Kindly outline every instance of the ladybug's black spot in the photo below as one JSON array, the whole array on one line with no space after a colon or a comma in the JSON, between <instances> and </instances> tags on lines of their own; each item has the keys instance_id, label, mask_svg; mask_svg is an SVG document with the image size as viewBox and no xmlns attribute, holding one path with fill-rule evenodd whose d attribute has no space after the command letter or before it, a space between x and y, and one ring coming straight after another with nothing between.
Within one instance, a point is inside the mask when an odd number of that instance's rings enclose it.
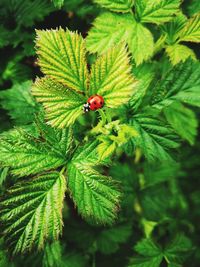
<instances>
[{"instance_id":1,"label":"ladybug's black spot","mask_svg":"<svg viewBox=\"0 0 200 267\"><path fill-rule=\"evenodd\" d=\"M103 104L101 100L100 102L101 106Z\"/></svg>"},{"instance_id":2,"label":"ladybug's black spot","mask_svg":"<svg viewBox=\"0 0 200 267\"><path fill-rule=\"evenodd\" d=\"M96 105L96 101L94 101L94 105Z\"/></svg>"}]
</instances>

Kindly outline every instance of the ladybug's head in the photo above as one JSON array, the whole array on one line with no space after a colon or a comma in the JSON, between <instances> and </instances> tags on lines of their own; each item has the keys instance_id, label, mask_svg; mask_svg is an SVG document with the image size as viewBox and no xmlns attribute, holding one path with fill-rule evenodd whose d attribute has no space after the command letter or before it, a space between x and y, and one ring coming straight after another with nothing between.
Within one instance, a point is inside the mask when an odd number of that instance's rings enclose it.
<instances>
[{"instance_id":1,"label":"ladybug's head","mask_svg":"<svg viewBox=\"0 0 200 267\"><path fill-rule=\"evenodd\" d=\"M90 105L91 104L87 103L83 105L83 110L85 113L90 111Z\"/></svg>"}]
</instances>

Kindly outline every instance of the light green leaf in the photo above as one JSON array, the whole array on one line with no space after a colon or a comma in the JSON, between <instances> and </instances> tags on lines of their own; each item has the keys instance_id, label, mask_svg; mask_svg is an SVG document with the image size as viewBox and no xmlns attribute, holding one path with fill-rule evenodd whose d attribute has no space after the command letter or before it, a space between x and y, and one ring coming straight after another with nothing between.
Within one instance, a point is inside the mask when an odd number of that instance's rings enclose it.
<instances>
[{"instance_id":1,"label":"light green leaf","mask_svg":"<svg viewBox=\"0 0 200 267\"><path fill-rule=\"evenodd\" d=\"M112 10L111 11L118 12L127 13L125 12L130 12L131 8L133 5L133 0L114 0L116 1L110 0L94 0L94 2L100 5L105 8Z\"/></svg>"},{"instance_id":2,"label":"light green leaf","mask_svg":"<svg viewBox=\"0 0 200 267\"><path fill-rule=\"evenodd\" d=\"M88 50L92 53L100 53L100 54L105 52L111 47L114 45L119 44L119 42L127 41L130 35L132 26L133 20L132 16L130 14L126 14L122 15L113 13L105 12L97 17L94 22L93 26L90 30L86 39L86 45Z\"/></svg>"},{"instance_id":3,"label":"light green leaf","mask_svg":"<svg viewBox=\"0 0 200 267\"><path fill-rule=\"evenodd\" d=\"M136 0L135 3L136 11L136 15L139 19L139 21L149 23L153 23L160 24L168 21L172 19L173 15L177 13L181 2L180 0L153 0L155 1L149 0Z\"/></svg>"},{"instance_id":4,"label":"light green leaf","mask_svg":"<svg viewBox=\"0 0 200 267\"><path fill-rule=\"evenodd\" d=\"M71 32L68 30L64 31L62 28L54 30L36 30L37 35L36 42L37 52L39 59L39 64L42 70L45 74L49 76L57 82L59 82L71 89L73 89L79 92L83 92L87 90L87 82L88 76L86 60L86 55L85 44L83 38L77 33Z\"/></svg>"},{"instance_id":5,"label":"light green leaf","mask_svg":"<svg viewBox=\"0 0 200 267\"><path fill-rule=\"evenodd\" d=\"M64 5L64 0L52 0L53 3L55 7L60 8Z\"/></svg>"},{"instance_id":6,"label":"light green leaf","mask_svg":"<svg viewBox=\"0 0 200 267\"><path fill-rule=\"evenodd\" d=\"M84 217L93 219L95 222L105 224L112 224L116 217L116 214L119 207L119 203L120 193L117 184L109 177L103 175L93 168L93 166L98 165L99 161L94 159L98 157L96 156L92 157L96 152L95 146L97 142L93 142L85 145L84 147L80 147L76 153L67 167L68 175L68 187L75 204L77 207L80 214Z\"/></svg>"},{"instance_id":7,"label":"light green leaf","mask_svg":"<svg viewBox=\"0 0 200 267\"><path fill-rule=\"evenodd\" d=\"M199 93L200 87L200 78L199 74L200 70L200 64L199 62L188 59L185 63L180 63L174 67L167 73L163 76L161 80L157 82L156 86L152 89L153 93L151 100L151 105L155 108L160 109L160 110L178 100L179 101L187 103L196 106L200 107L200 97Z\"/></svg>"},{"instance_id":8,"label":"light green leaf","mask_svg":"<svg viewBox=\"0 0 200 267\"><path fill-rule=\"evenodd\" d=\"M106 138L101 139L101 143L98 145L97 150L98 154L100 159L105 159L113 154L116 148L116 143L111 140L110 139L105 137Z\"/></svg>"},{"instance_id":9,"label":"light green leaf","mask_svg":"<svg viewBox=\"0 0 200 267\"><path fill-rule=\"evenodd\" d=\"M175 65L179 63L180 62L184 62L187 58L191 57L194 61L196 58L196 56L192 49L191 49L184 45L178 44L173 44L175 45L167 46L166 48L166 52L169 57L170 61L171 61L172 65Z\"/></svg>"},{"instance_id":10,"label":"light green leaf","mask_svg":"<svg viewBox=\"0 0 200 267\"><path fill-rule=\"evenodd\" d=\"M3 166L11 167L11 173L20 177L45 171L56 168L66 163L67 159L69 155L70 147L72 140L71 135L71 131L66 130L56 130L48 126L43 126L38 134L33 134L29 132L19 128L6 133L2 134L1 138L0 155L0 160Z\"/></svg>"},{"instance_id":11,"label":"light green leaf","mask_svg":"<svg viewBox=\"0 0 200 267\"><path fill-rule=\"evenodd\" d=\"M51 172L51 173L38 176L31 180L18 183L13 187L9 189L5 199L0 202L1 210L0 215L0 219L3 225L2 231L8 246L12 248L14 254L29 251L34 247L40 249L44 247L45 240L56 240L62 231L62 215L63 201L66 188L66 181L63 174L56 172Z\"/></svg>"},{"instance_id":12,"label":"light green leaf","mask_svg":"<svg viewBox=\"0 0 200 267\"><path fill-rule=\"evenodd\" d=\"M126 49L124 43L111 49L106 53L102 56L98 58L96 62L92 66L91 72L90 87L90 95L94 94L98 94L104 97L105 103L106 106L114 108L128 102L131 96L134 92L134 90L136 83L132 74L131 73L131 67L129 61L128 53Z\"/></svg>"},{"instance_id":13,"label":"light green leaf","mask_svg":"<svg viewBox=\"0 0 200 267\"><path fill-rule=\"evenodd\" d=\"M131 126L132 124L138 133L138 136L133 139L133 141L136 145L136 146L140 147L144 154L146 158L150 161L159 160L168 161L172 159L169 153L169 150L177 148L179 145L177 142L177 137L174 133L172 129L164 122L151 116L143 114L141 114L134 117L131 121Z\"/></svg>"},{"instance_id":14,"label":"light green leaf","mask_svg":"<svg viewBox=\"0 0 200 267\"><path fill-rule=\"evenodd\" d=\"M21 84L15 84L12 88L8 90L2 91L0 93L1 104L3 108L7 110L12 119L14 120L17 125L32 123L34 118L34 113L38 111L38 106L31 95L30 90L32 83L31 81L28 81Z\"/></svg>"},{"instance_id":15,"label":"light green leaf","mask_svg":"<svg viewBox=\"0 0 200 267\"><path fill-rule=\"evenodd\" d=\"M32 93L36 98L37 101L42 103L45 109L46 113L46 118L51 125L55 127L62 128L67 127L75 122L75 121L83 112L82 107L86 100L83 95L79 94L73 90L68 89L63 85L54 81L48 77L44 77L46 78L37 79L35 83L32 88Z\"/></svg>"},{"instance_id":16,"label":"light green leaf","mask_svg":"<svg viewBox=\"0 0 200 267\"><path fill-rule=\"evenodd\" d=\"M132 53L134 60L135 58L136 65L138 65L147 60L153 55L154 47L154 42L152 33L145 27L142 24L135 21L136 22L132 22L132 27L131 36L129 39L129 47Z\"/></svg>"},{"instance_id":17,"label":"light green leaf","mask_svg":"<svg viewBox=\"0 0 200 267\"><path fill-rule=\"evenodd\" d=\"M181 31L179 35L179 41L194 42L200 43L200 13L198 13L190 19L188 21L185 25L183 29Z\"/></svg>"},{"instance_id":18,"label":"light green leaf","mask_svg":"<svg viewBox=\"0 0 200 267\"><path fill-rule=\"evenodd\" d=\"M198 122L196 118L195 114L192 110L185 107L180 103L178 102L174 102L173 104L169 106L164 109L164 113L166 117L168 122L182 138L188 140L188 141L191 145L194 144L197 133Z\"/></svg>"}]
</instances>

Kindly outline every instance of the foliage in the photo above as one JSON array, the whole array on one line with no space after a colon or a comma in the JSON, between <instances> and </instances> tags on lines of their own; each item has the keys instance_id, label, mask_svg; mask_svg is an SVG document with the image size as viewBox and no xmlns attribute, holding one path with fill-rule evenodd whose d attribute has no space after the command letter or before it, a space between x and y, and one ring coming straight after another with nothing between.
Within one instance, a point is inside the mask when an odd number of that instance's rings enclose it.
<instances>
[{"instance_id":1,"label":"foliage","mask_svg":"<svg viewBox=\"0 0 200 267\"><path fill-rule=\"evenodd\" d=\"M199 206L200 202L199 177L199 157L200 147L198 131L200 75L200 69L198 44L200 40L200 8L198 0L134 0L71 0L25 0L2 0L0 4L0 70L0 225L0 266L23 267L65 267L113 266L128 267L180 267L185 266L198 267L200 262L199 237ZM102 107L85 113L83 107L92 95L101 95L105 101Z\"/></svg>"}]
</instances>

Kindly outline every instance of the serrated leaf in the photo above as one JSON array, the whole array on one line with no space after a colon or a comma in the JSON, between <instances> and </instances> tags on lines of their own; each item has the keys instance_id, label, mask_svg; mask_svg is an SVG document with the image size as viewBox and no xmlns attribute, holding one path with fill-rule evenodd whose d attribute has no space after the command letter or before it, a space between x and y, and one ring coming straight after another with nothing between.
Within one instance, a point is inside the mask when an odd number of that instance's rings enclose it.
<instances>
[{"instance_id":1,"label":"serrated leaf","mask_svg":"<svg viewBox=\"0 0 200 267\"><path fill-rule=\"evenodd\" d=\"M162 160L167 161L172 160L170 155L169 150L177 148L179 145L177 141L177 137L171 128L164 122L156 118L145 116L145 114L141 114L134 117L131 121L131 126L132 124L138 133L138 136L133 139L133 141L136 145L136 146L140 147L144 154L146 158L150 161L158 160Z\"/></svg>"},{"instance_id":2,"label":"serrated leaf","mask_svg":"<svg viewBox=\"0 0 200 267\"><path fill-rule=\"evenodd\" d=\"M17 183L14 187L10 188L4 200L0 202L1 207L0 218L2 225L1 231L3 232L8 246L12 248L13 254L26 252L30 250L34 247L38 249L43 248L46 239L51 240L56 240L62 231L62 212L64 195L66 188L66 182L63 174L56 172L51 172L51 173L38 176L31 180Z\"/></svg>"},{"instance_id":3,"label":"serrated leaf","mask_svg":"<svg viewBox=\"0 0 200 267\"><path fill-rule=\"evenodd\" d=\"M171 61L172 65L175 65L179 63L179 62L183 62L190 57L191 58L194 60L196 59L196 56L192 49L191 49L184 45L178 44L173 44L175 45L167 46L166 48L166 52L169 57L170 61Z\"/></svg>"},{"instance_id":4,"label":"serrated leaf","mask_svg":"<svg viewBox=\"0 0 200 267\"><path fill-rule=\"evenodd\" d=\"M38 135L34 135L25 130L19 128L6 133L2 134L1 140L0 153L0 160L3 166L11 167L11 173L20 177L45 171L56 168L62 165L67 162L67 155L69 152L69 145L71 142L71 137L70 139L71 132L67 130L55 130L49 126L44 126Z\"/></svg>"},{"instance_id":5,"label":"serrated leaf","mask_svg":"<svg viewBox=\"0 0 200 267\"><path fill-rule=\"evenodd\" d=\"M51 244L49 244L47 243L46 247L45 245L44 253L42 261L42 267L64 267L64 263L62 257L62 249L61 245L59 241L56 241Z\"/></svg>"},{"instance_id":6,"label":"serrated leaf","mask_svg":"<svg viewBox=\"0 0 200 267\"><path fill-rule=\"evenodd\" d=\"M113 13L105 12L97 17L93 23L93 27L90 30L86 39L86 45L88 50L93 53L97 53L96 52L100 54L105 52L111 47L119 43L120 42L127 41L130 35L130 32L132 27L133 19L131 15L130 14L126 14L122 15Z\"/></svg>"},{"instance_id":7,"label":"serrated leaf","mask_svg":"<svg viewBox=\"0 0 200 267\"><path fill-rule=\"evenodd\" d=\"M82 37L77 33L72 32L68 30L65 31L61 28L54 30L45 30L47 31L39 30L36 31L37 35L36 42L37 52L39 59L39 64L42 70L45 74L49 76L57 82L61 83L69 88L79 92L85 92L87 89L87 81L88 77L86 59L86 53L84 41Z\"/></svg>"},{"instance_id":8,"label":"serrated leaf","mask_svg":"<svg viewBox=\"0 0 200 267\"><path fill-rule=\"evenodd\" d=\"M130 12L131 8L133 5L133 0L114 0L116 1L110 0L94 0L94 2L102 6L103 7L108 9L114 12L121 12L123 13Z\"/></svg>"},{"instance_id":9,"label":"serrated leaf","mask_svg":"<svg viewBox=\"0 0 200 267\"><path fill-rule=\"evenodd\" d=\"M197 14L188 20L184 27L181 31L179 35L179 41L194 42L200 43L200 13L199 13Z\"/></svg>"},{"instance_id":10,"label":"serrated leaf","mask_svg":"<svg viewBox=\"0 0 200 267\"><path fill-rule=\"evenodd\" d=\"M162 255L159 256L151 258L141 257L135 257L128 266L129 267L160 267L160 265L162 261Z\"/></svg>"},{"instance_id":11,"label":"serrated leaf","mask_svg":"<svg viewBox=\"0 0 200 267\"><path fill-rule=\"evenodd\" d=\"M129 47L135 60L137 66L138 65L142 63L142 62L147 60L153 55L154 47L154 42L152 33L145 27L142 24L135 21L132 25L132 29L130 38L129 39Z\"/></svg>"},{"instance_id":12,"label":"serrated leaf","mask_svg":"<svg viewBox=\"0 0 200 267\"><path fill-rule=\"evenodd\" d=\"M112 224L116 217L116 215L119 205L120 192L115 181L112 180L111 177L105 176L101 174L96 170L92 167L99 164L99 160L95 160L96 156L92 159L92 154L95 155L94 146L96 142L86 144L86 145L76 152L67 167L68 173L68 187L75 204L80 214L84 217L93 219L95 222L105 224Z\"/></svg>"},{"instance_id":13,"label":"serrated leaf","mask_svg":"<svg viewBox=\"0 0 200 267\"><path fill-rule=\"evenodd\" d=\"M152 23L160 24L168 21L172 19L173 15L177 13L181 2L180 0L154 0L156 1L148 0L136 0L135 3L136 11L136 15L139 19L141 22Z\"/></svg>"},{"instance_id":14,"label":"serrated leaf","mask_svg":"<svg viewBox=\"0 0 200 267\"><path fill-rule=\"evenodd\" d=\"M66 88L66 86L56 82L48 77L44 77L46 78L37 79L35 83L32 87L32 94L36 97L37 101L42 103L46 111L46 118L51 125L55 127L62 128L67 127L75 122L75 121L83 112L82 108L86 100L83 95L79 94L73 90Z\"/></svg>"},{"instance_id":15,"label":"serrated leaf","mask_svg":"<svg viewBox=\"0 0 200 267\"><path fill-rule=\"evenodd\" d=\"M129 101L130 97L134 92L134 90L136 83L132 74L131 73L131 67L129 61L128 53L126 49L124 43L111 49L106 53L102 56L97 59L97 60L92 66L91 72L90 87L89 89L90 95L97 94L103 96L106 106L114 108L119 106Z\"/></svg>"},{"instance_id":16,"label":"serrated leaf","mask_svg":"<svg viewBox=\"0 0 200 267\"><path fill-rule=\"evenodd\" d=\"M0 93L1 104L3 108L7 110L12 119L14 120L17 125L32 123L34 118L34 113L38 111L38 106L31 95L30 90L32 83L31 81L28 81L21 84L15 84L12 88L8 90L2 91Z\"/></svg>"},{"instance_id":17,"label":"serrated leaf","mask_svg":"<svg viewBox=\"0 0 200 267\"><path fill-rule=\"evenodd\" d=\"M153 90L153 94L151 98L151 105L155 108L160 109L160 110L178 100L179 101L187 103L196 106L200 107L200 98L199 94L200 84L200 78L199 74L200 70L200 62L194 61L188 59L188 60L183 63L180 63L174 67L168 72L163 76L161 80L157 82L156 86L151 90Z\"/></svg>"},{"instance_id":18,"label":"serrated leaf","mask_svg":"<svg viewBox=\"0 0 200 267\"><path fill-rule=\"evenodd\" d=\"M176 102L173 103L173 104L164 109L164 113L167 119L167 120L175 130L182 138L187 140L191 145L194 144L197 133L198 122L196 118L195 114L192 110L187 108L180 103Z\"/></svg>"}]
</instances>

